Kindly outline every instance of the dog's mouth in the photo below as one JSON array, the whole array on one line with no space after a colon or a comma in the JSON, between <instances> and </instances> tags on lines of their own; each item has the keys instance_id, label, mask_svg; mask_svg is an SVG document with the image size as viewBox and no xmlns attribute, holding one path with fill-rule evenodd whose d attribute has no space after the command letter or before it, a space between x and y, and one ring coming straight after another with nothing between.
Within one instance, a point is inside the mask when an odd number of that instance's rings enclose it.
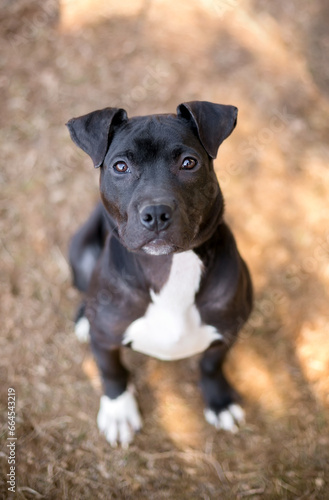
<instances>
[{"instance_id":1,"label":"dog's mouth","mask_svg":"<svg viewBox=\"0 0 329 500\"><path fill-rule=\"evenodd\" d=\"M147 239L143 238L141 241L138 234L133 238L129 232L125 231L120 231L120 228L118 226L117 235L122 244L131 252L142 253L150 255L168 255L177 251L182 251L183 247L175 242L174 243L169 235L164 236L157 234L150 235Z\"/></svg>"},{"instance_id":2,"label":"dog's mouth","mask_svg":"<svg viewBox=\"0 0 329 500\"><path fill-rule=\"evenodd\" d=\"M154 255L156 256L163 255L167 255L177 251L177 246L174 245L163 239L159 238L156 238L147 243L148 244L143 245L141 249L146 253L150 255Z\"/></svg>"}]
</instances>

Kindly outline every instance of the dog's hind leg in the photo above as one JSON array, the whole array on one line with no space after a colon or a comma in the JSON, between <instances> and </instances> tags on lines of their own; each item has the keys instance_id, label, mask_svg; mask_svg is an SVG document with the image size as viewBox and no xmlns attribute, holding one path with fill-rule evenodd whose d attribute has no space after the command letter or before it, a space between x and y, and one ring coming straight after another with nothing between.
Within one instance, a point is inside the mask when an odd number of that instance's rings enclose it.
<instances>
[{"instance_id":1,"label":"dog's hind leg","mask_svg":"<svg viewBox=\"0 0 329 500\"><path fill-rule=\"evenodd\" d=\"M90 324L86 316L85 315L85 302L83 301L78 308L76 314L74 321L75 325L75 334L79 341L83 343L88 342L90 338Z\"/></svg>"},{"instance_id":2,"label":"dog's hind leg","mask_svg":"<svg viewBox=\"0 0 329 500\"><path fill-rule=\"evenodd\" d=\"M106 222L103 212L103 207L100 202L95 208L88 219L79 229L74 235L71 240L69 248L69 259L73 275L73 280L74 286L83 292L87 291L92 274L98 259L103 249L107 233Z\"/></svg>"},{"instance_id":3,"label":"dog's hind leg","mask_svg":"<svg viewBox=\"0 0 329 500\"><path fill-rule=\"evenodd\" d=\"M100 202L95 208L88 219L79 229L72 238L69 249L69 259L72 271L74 286L82 292L87 292L92 274L103 248L107 233L106 222L103 213L103 207ZM75 319L75 332L78 339L82 342L87 342L89 339L89 332L90 326L88 321L84 314L85 305L82 301L77 311Z\"/></svg>"}]
</instances>

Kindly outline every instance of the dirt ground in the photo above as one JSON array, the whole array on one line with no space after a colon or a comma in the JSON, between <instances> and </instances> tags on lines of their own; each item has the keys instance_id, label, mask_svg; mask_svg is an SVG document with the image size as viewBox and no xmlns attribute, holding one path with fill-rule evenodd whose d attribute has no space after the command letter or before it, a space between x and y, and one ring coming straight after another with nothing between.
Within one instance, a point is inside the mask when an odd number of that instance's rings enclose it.
<instances>
[{"instance_id":1,"label":"dirt ground","mask_svg":"<svg viewBox=\"0 0 329 500\"><path fill-rule=\"evenodd\" d=\"M100 0L55 1L1 0L0 29L0 121L1 125L0 216L1 289L0 386L1 419L0 498L35 499L266 499L329 499L329 319L328 315L329 253L328 202L329 190L329 65L329 4L324 0L267 1L263 0L129 0L120 2ZM201 397L198 388L197 358L167 364L135 353L126 353L126 363L134 373L145 427L129 450L112 450L95 426L101 386L88 345L80 345L74 336L72 319L80 297L72 287L67 260L68 238L85 218L98 198L98 172L93 170L90 159L74 146L64 125L69 118L107 106L125 107L130 115L174 111L178 103L194 99L233 104L239 108L238 127L221 148L215 167L226 199L226 217L234 231L241 252L252 271L256 297L254 313L227 361L226 372L244 399L247 421L236 436L216 431L204 422ZM7 388L16 389L16 492L10 497L7 488L8 461Z\"/></svg>"}]
</instances>

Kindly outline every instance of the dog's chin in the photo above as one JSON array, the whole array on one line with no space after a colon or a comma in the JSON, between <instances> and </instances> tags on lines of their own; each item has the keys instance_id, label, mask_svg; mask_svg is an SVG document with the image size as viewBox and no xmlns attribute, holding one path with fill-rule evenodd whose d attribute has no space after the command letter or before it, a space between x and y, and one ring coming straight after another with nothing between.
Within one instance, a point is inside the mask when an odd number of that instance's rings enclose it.
<instances>
[{"instance_id":1,"label":"dog's chin","mask_svg":"<svg viewBox=\"0 0 329 500\"><path fill-rule=\"evenodd\" d=\"M162 255L168 255L176 251L177 247L161 239L155 239L142 247L143 252L144 252L149 255L159 256Z\"/></svg>"}]
</instances>

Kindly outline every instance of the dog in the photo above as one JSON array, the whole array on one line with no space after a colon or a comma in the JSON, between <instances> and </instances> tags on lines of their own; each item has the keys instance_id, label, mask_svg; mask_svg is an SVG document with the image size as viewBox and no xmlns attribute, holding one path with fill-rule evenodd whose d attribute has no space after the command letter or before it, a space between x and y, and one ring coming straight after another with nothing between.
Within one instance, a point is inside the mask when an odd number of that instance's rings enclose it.
<instances>
[{"instance_id":1,"label":"dog","mask_svg":"<svg viewBox=\"0 0 329 500\"><path fill-rule=\"evenodd\" d=\"M98 427L112 446L128 446L143 425L132 384L128 383L129 375L120 358L120 349L124 346L164 361L181 359L201 353L201 388L205 404L204 414L207 421L218 429L235 432L245 417L238 396L221 371L225 357L250 313L253 299L252 285L248 268L239 253L232 233L224 220L224 200L213 166L220 144L231 134L237 123L237 107L202 101L180 103L175 114L160 114L128 118L125 109L107 107L70 120L67 124L73 142L90 156L95 168L100 168L100 201L88 219L72 238L69 250L69 258L75 286L86 295L76 318L76 333L82 339L90 338L91 346L100 371L104 388L97 419Z\"/></svg>"}]
</instances>

